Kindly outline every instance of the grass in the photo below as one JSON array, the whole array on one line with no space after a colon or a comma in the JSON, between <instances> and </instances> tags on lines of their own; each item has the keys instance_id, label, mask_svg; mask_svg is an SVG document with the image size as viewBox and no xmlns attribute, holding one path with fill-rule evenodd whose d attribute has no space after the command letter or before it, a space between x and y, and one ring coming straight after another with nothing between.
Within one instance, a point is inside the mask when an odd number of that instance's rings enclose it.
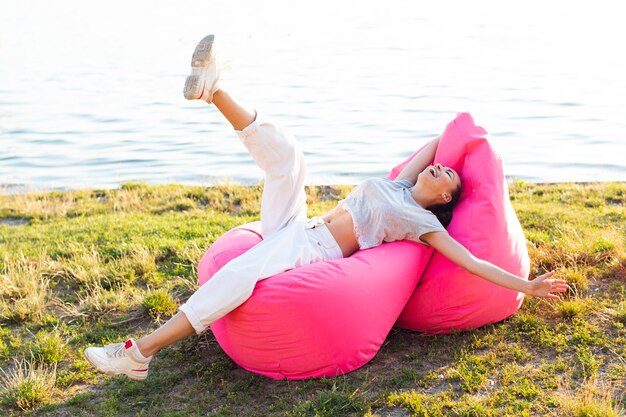
<instances>
[{"instance_id":1,"label":"grass","mask_svg":"<svg viewBox=\"0 0 626 417\"><path fill-rule=\"evenodd\" d=\"M162 316L168 318L171 316L177 311L177 304L171 294L164 288L153 290L149 290L144 297L142 304L147 313L155 320L159 321Z\"/></svg>"},{"instance_id":2,"label":"grass","mask_svg":"<svg viewBox=\"0 0 626 417\"><path fill-rule=\"evenodd\" d=\"M35 361L16 360L12 365L12 369L7 372L2 369L2 380L1 384L3 393L2 404L7 407L23 411L38 407L52 402L52 391L55 383L56 375L56 368L39 364Z\"/></svg>"},{"instance_id":3,"label":"grass","mask_svg":"<svg viewBox=\"0 0 626 417\"><path fill-rule=\"evenodd\" d=\"M203 253L217 237L237 225L258 219L261 188L226 185L213 187L159 186L130 182L115 190L86 190L0 197L0 219L12 219L0 226L0 416L366 416L624 416L626 385L626 183L546 184L512 183L511 199L527 237L533 276L554 269L573 286L560 302L527 298L519 313L505 321L472 331L448 335L426 335L394 328L374 359L362 368L339 378L298 381L275 381L243 370L225 355L210 332L183 341L161 352L151 367L151 376L143 383L96 373L80 354L85 347L144 335L174 313L196 288L196 266ZM321 215L349 192L349 186L307 188L311 215Z\"/></svg>"}]
</instances>

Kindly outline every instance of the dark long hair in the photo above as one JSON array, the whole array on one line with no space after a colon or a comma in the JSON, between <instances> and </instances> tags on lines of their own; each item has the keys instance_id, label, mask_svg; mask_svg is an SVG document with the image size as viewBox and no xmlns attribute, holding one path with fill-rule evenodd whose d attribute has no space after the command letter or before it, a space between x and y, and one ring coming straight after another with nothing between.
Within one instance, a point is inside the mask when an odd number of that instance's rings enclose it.
<instances>
[{"instance_id":1,"label":"dark long hair","mask_svg":"<svg viewBox=\"0 0 626 417\"><path fill-rule=\"evenodd\" d=\"M460 198L461 192L461 184L451 191L451 202L444 204L433 205L425 208L434 214L442 225L447 228L451 221L453 216L453 210Z\"/></svg>"}]
</instances>

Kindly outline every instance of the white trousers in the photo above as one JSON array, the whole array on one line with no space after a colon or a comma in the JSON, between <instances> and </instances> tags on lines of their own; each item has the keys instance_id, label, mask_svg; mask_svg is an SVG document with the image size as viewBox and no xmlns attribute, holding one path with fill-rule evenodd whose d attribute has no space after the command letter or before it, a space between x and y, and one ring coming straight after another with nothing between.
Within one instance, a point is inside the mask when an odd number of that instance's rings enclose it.
<instances>
[{"instance_id":1,"label":"white trousers","mask_svg":"<svg viewBox=\"0 0 626 417\"><path fill-rule=\"evenodd\" d=\"M306 193L304 189L305 167L304 155L295 138L282 128L258 116L256 120L244 129L236 132L258 165L265 173L265 177L261 208L262 241L246 252L226 264L208 281L202 286L180 307L198 334L202 332L212 323L237 307L250 297L258 281L288 270L323 260L342 258L341 250L322 219L317 217L307 219Z\"/></svg>"}]
</instances>

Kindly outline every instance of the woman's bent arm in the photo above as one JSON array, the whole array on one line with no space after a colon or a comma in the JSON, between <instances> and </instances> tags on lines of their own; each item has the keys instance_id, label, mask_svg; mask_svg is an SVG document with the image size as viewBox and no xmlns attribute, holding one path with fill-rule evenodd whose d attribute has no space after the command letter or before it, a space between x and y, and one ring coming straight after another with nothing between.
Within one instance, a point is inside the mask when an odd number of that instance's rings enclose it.
<instances>
[{"instance_id":1,"label":"woman's bent arm","mask_svg":"<svg viewBox=\"0 0 626 417\"><path fill-rule=\"evenodd\" d=\"M531 295L555 299L560 298L552 292L564 292L569 288L564 280L548 279L554 275L554 271L542 275L530 281L525 280L506 271L486 261L479 259L474 256L463 246L456 241L446 232L433 232L422 235L422 239L424 240L449 259L469 272L503 287L522 292Z\"/></svg>"},{"instance_id":2,"label":"woman's bent arm","mask_svg":"<svg viewBox=\"0 0 626 417\"><path fill-rule=\"evenodd\" d=\"M416 183L418 174L431 164L434 159L439 142L439 137L430 141L403 169L397 177L396 180L409 180L412 184Z\"/></svg>"}]
</instances>

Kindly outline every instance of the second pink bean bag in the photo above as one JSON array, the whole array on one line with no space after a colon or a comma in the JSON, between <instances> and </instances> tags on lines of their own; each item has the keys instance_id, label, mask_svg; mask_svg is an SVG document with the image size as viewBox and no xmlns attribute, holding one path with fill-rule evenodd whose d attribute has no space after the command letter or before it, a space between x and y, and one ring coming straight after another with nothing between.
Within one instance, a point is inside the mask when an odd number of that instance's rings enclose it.
<instances>
[{"instance_id":1,"label":"second pink bean bag","mask_svg":"<svg viewBox=\"0 0 626 417\"><path fill-rule=\"evenodd\" d=\"M529 274L530 264L524 235L509 198L507 182L504 176L501 159L492 148L486 138L487 133L483 128L476 126L469 113L459 113L442 134L434 161L456 169L462 180L462 192L460 200L453 213L453 219L446 231L477 257L491 262L509 272L527 279ZM524 294L498 286L472 274L454 264L438 252L434 252L414 292L396 323L399 327L430 333L444 333L472 329L503 320L516 312L522 304ZM392 170L390 177L394 178L411 158Z\"/></svg>"}]
</instances>

